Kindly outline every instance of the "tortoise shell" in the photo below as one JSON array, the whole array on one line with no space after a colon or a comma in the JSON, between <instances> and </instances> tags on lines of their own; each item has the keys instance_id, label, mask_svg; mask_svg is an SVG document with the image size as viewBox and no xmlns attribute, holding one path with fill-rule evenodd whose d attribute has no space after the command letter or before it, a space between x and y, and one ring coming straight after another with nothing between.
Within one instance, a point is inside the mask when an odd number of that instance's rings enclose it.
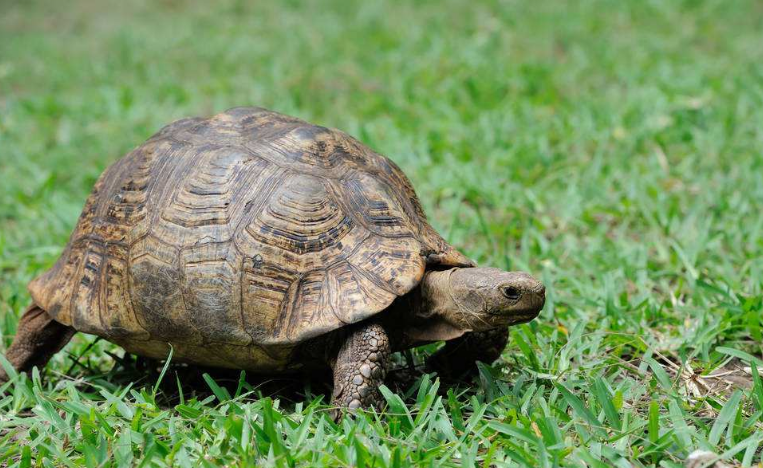
<instances>
[{"instance_id":1,"label":"tortoise shell","mask_svg":"<svg viewBox=\"0 0 763 468\"><path fill-rule=\"evenodd\" d=\"M179 359L211 365L256 369L280 367L288 354L275 352L377 314L419 284L427 265L473 266L472 262L445 242L428 223L410 181L395 164L344 133L260 108L235 108L207 119L184 119L168 125L142 145L109 167L99 178L62 256L53 268L29 284L33 300L59 322L115 342L135 353L164 358L171 343Z\"/></svg>"}]
</instances>

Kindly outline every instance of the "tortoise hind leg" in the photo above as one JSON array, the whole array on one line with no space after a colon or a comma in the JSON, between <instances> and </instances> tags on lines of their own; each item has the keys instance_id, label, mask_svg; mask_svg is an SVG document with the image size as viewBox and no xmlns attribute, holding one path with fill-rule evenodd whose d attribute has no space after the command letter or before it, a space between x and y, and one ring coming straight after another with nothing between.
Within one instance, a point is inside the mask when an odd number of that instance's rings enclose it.
<instances>
[{"instance_id":1,"label":"tortoise hind leg","mask_svg":"<svg viewBox=\"0 0 763 468\"><path fill-rule=\"evenodd\" d=\"M363 323L356 327L348 334L337 355L333 365L334 385L332 404L338 407L333 414L335 419L339 419L343 408L352 410L356 408L374 406L379 407L384 401L378 387L383 383L388 370L391 352L390 342L384 327L377 323Z\"/></svg>"},{"instance_id":2,"label":"tortoise hind leg","mask_svg":"<svg viewBox=\"0 0 763 468\"><path fill-rule=\"evenodd\" d=\"M16 336L6 353L6 358L18 372L29 372L34 366L43 367L53 355L62 349L70 340L76 331L72 328L55 321L50 315L34 303L26 311L19 320ZM8 381L8 376L0 365L0 384Z\"/></svg>"}]
</instances>

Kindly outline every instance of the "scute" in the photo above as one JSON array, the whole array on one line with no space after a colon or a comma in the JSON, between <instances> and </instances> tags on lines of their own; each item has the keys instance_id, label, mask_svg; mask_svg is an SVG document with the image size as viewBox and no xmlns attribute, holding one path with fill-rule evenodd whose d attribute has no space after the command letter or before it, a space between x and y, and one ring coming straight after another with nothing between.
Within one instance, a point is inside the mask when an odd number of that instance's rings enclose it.
<instances>
[{"instance_id":1,"label":"scute","mask_svg":"<svg viewBox=\"0 0 763 468\"><path fill-rule=\"evenodd\" d=\"M264 243L298 254L320 251L339 242L353 227L353 220L340 209L327 190L322 180L312 176L297 174L287 178L272 196L260 214L250 222L246 229L253 238Z\"/></svg>"},{"instance_id":2,"label":"scute","mask_svg":"<svg viewBox=\"0 0 763 468\"><path fill-rule=\"evenodd\" d=\"M169 125L104 171L89 198L72 236L58 263L28 286L36 303L64 324L111 339L130 350L159 358L171 343L179 360L250 369L274 369L288 364L289 349L303 341L377 314L417 285L428 266L473 266L472 262L447 244L428 224L410 182L395 164L343 133L259 108L235 108L207 119L185 119Z\"/></svg>"},{"instance_id":3,"label":"scute","mask_svg":"<svg viewBox=\"0 0 763 468\"><path fill-rule=\"evenodd\" d=\"M246 332L245 323L241 314L240 276L237 271L242 258L231 241L227 242L210 242L202 243L183 249L181 253L181 260L184 275L183 298L186 307L195 313L188 314L189 320L196 330L203 330L202 337L204 341L245 345L252 341L252 337ZM224 290L229 294L220 294Z\"/></svg>"},{"instance_id":4,"label":"scute","mask_svg":"<svg viewBox=\"0 0 763 468\"><path fill-rule=\"evenodd\" d=\"M394 190L384 181L367 173L357 172L344 180L344 190L350 207L370 230L378 235L390 237L411 236L411 226L419 220L412 220L410 215L396 202Z\"/></svg>"}]
</instances>

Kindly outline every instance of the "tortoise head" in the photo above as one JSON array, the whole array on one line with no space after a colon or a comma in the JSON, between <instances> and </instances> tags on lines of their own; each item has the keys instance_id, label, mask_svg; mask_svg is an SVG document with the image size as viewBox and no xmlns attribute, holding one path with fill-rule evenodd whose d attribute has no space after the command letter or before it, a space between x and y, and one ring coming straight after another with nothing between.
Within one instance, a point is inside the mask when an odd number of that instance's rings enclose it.
<instances>
[{"instance_id":1,"label":"tortoise head","mask_svg":"<svg viewBox=\"0 0 763 468\"><path fill-rule=\"evenodd\" d=\"M425 314L434 314L454 326L463 330L482 331L528 322L538 316L545 303L545 288L543 284L525 272L508 272L493 268L457 268L449 270L429 272L424 279L422 291Z\"/></svg>"}]
</instances>

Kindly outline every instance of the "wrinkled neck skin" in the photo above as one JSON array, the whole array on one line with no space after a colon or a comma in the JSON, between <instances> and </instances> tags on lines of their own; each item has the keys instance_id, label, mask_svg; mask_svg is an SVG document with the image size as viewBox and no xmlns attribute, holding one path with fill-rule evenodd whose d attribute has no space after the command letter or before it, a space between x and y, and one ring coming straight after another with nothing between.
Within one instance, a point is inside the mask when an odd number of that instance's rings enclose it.
<instances>
[{"instance_id":1,"label":"wrinkled neck skin","mask_svg":"<svg viewBox=\"0 0 763 468\"><path fill-rule=\"evenodd\" d=\"M425 274L418 287L396 304L394 313L389 316L397 325L399 329L401 323L408 323L403 328L397 348L402 349L442 340L453 340L472 330L470 324L460 318L465 318L463 314L453 313L461 309L450 293L450 277L455 269L441 271L430 271Z\"/></svg>"},{"instance_id":2,"label":"wrinkled neck skin","mask_svg":"<svg viewBox=\"0 0 763 468\"><path fill-rule=\"evenodd\" d=\"M429 320L435 319L445 321L457 328L469 328L468 324L458 320L452 312L461 309L451 294L452 289L450 283L451 277L456 268L443 271L432 271L426 273L420 285L420 308L418 311L418 317Z\"/></svg>"}]
</instances>

